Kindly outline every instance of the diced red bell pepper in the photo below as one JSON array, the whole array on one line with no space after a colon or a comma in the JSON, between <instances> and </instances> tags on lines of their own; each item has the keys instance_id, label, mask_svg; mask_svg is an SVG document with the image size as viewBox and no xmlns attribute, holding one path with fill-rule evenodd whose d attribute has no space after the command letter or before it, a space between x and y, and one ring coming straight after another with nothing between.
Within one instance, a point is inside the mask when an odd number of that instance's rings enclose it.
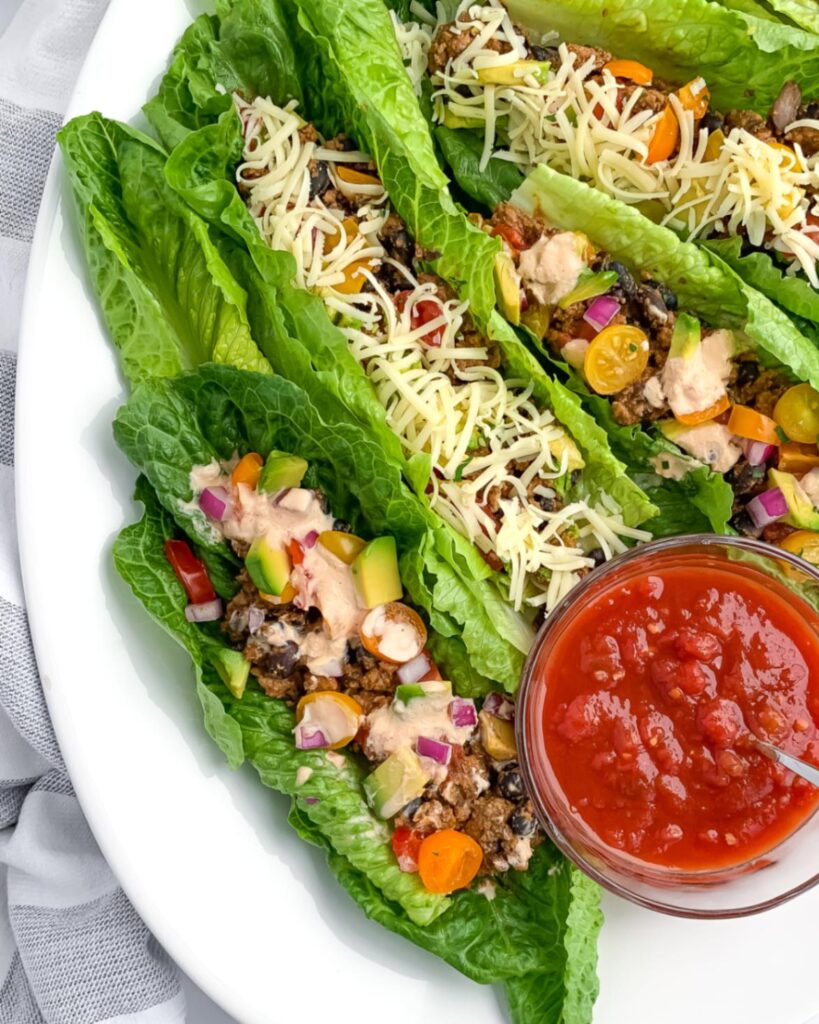
<instances>
[{"instance_id":1,"label":"diced red bell pepper","mask_svg":"<svg viewBox=\"0 0 819 1024\"><path fill-rule=\"evenodd\" d=\"M410 873L418 871L418 858L422 841L424 837L421 833L409 828L403 827L394 830L391 841L393 851L398 861L399 866L402 871Z\"/></svg>"},{"instance_id":2,"label":"diced red bell pepper","mask_svg":"<svg viewBox=\"0 0 819 1024\"><path fill-rule=\"evenodd\" d=\"M304 560L304 552L300 543L296 539L291 539L288 544L288 550L293 567L302 564Z\"/></svg>"},{"instance_id":3,"label":"diced red bell pepper","mask_svg":"<svg viewBox=\"0 0 819 1024\"><path fill-rule=\"evenodd\" d=\"M164 552L176 575L186 592L191 604L203 604L216 599L216 594L206 568L202 561L196 557L187 542L180 540L167 540L164 545Z\"/></svg>"},{"instance_id":4,"label":"diced red bell pepper","mask_svg":"<svg viewBox=\"0 0 819 1024\"><path fill-rule=\"evenodd\" d=\"M501 223L494 226L492 230L492 235L501 237L512 249L518 252L524 250L528 247L523 236L517 229L510 225Z\"/></svg>"}]
</instances>

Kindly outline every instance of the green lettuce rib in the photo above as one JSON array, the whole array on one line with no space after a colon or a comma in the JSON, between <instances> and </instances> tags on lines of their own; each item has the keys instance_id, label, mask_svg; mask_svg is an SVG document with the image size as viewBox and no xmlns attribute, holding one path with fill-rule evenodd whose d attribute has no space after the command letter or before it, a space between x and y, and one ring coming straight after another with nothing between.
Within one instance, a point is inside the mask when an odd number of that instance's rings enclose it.
<instances>
[{"instance_id":1,"label":"green lettuce rib","mask_svg":"<svg viewBox=\"0 0 819 1024\"><path fill-rule=\"evenodd\" d=\"M655 69L665 80L685 82L701 74L708 83L716 107L726 110L751 107L765 114L787 79L796 79L807 95L819 96L819 37L812 33L703 0L680 0L672 4L664 0L509 0L506 4L514 21L539 32L557 31L567 41L601 46L621 57L636 59Z\"/></svg>"},{"instance_id":2,"label":"green lettuce rib","mask_svg":"<svg viewBox=\"0 0 819 1024\"><path fill-rule=\"evenodd\" d=\"M74 119L57 135L74 192L88 265L109 331L119 349L124 372L132 383L153 376L170 375L212 359L263 373L271 370L252 339L245 311L245 297L211 241L206 224L168 186L164 177L165 156L155 143L129 127L95 113Z\"/></svg>"}]
</instances>

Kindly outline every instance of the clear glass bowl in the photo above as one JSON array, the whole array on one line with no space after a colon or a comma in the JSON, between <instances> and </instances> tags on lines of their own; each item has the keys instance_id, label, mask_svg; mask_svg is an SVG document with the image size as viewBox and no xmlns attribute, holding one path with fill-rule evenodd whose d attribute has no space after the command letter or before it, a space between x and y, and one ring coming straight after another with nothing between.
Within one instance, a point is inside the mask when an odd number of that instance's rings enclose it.
<instances>
[{"instance_id":1,"label":"clear glass bowl","mask_svg":"<svg viewBox=\"0 0 819 1024\"><path fill-rule=\"evenodd\" d=\"M633 549L590 574L564 598L541 627L524 669L519 697L516 730L521 769L539 818L550 838L580 868L611 892L646 907L673 915L697 918L724 918L744 916L774 907L814 886L819 879L819 805L798 829L772 849L744 863L709 871L684 871L645 862L604 843L570 807L552 772L541 736L545 684L538 679L548 662L552 646L578 610L611 585L638 578L659 567L693 562L705 572L712 566L751 577L785 593L804 614L819 638L819 569L785 551L751 539L698 535L661 540Z\"/></svg>"}]
</instances>

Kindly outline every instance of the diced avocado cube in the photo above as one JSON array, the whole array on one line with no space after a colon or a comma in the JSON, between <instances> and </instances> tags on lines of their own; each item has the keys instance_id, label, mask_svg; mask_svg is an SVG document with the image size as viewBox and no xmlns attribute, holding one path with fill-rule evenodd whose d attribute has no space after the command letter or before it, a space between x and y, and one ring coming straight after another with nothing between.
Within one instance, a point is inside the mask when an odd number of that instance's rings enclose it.
<instances>
[{"instance_id":1,"label":"diced avocado cube","mask_svg":"<svg viewBox=\"0 0 819 1024\"><path fill-rule=\"evenodd\" d=\"M419 683L412 683L408 684L401 684L396 688L394 697L395 701L401 702L405 704L414 699L424 698L427 695L424 689Z\"/></svg>"},{"instance_id":2,"label":"diced avocado cube","mask_svg":"<svg viewBox=\"0 0 819 1024\"><path fill-rule=\"evenodd\" d=\"M558 301L558 308L565 309L577 302L585 301L605 294L616 285L619 279L616 271L609 271L595 272L587 269L582 271L575 287Z\"/></svg>"},{"instance_id":3,"label":"diced avocado cube","mask_svg":"<svg viewBox=\"0 0 819 1024\"><path fill-rule=\"evenodd\" d=\"M672 336L669 352L669 358L676 358L681 357L687 359L691 357L697 349L701 340L701 328L698 320L686 313L680 313L677 317Z\"/></svg>"},{"instance_id":4,"label":"diced avocado cube","mask_svg":"<svg viewBox=\"0 0 819 1024\"><path fill-rule=\"evenodd\" d=\"M511 256L506 252L500 252L495 255L494 270L497 299L504 317L514 325L520 324L521 315L520 282Z\"/></svg>"},{"instance_id":5,"label":"diced avocado cube","mask_svg":"<svg viewBox=\"0 0 819 1024\"><path fill-rule=\"evenodd\" d=\"M471 129L483 127L485 122L481 119L475 118L462 117L454 114L447 103L443 107L442 122L445 127L452 129Z\"/></svg>"},{"instance_id":6,"label":"diced avocado cube","mask_svg":"<svg viewBox=\"0 0 819 1024\"><path fill-rule=\"evenodd\" d=\"M482 710L479 714L479 721L481 742L488 755L494 760L500 762L512 760L517 758L517 751L514 726L511 722L499 718Z\"/></svg>"},{"instance_id":7,"label":"diced avocado cube","mask_svg":"<svg viewBox=\"0 0 819 1024\"><path fill-rule=\"evenodd\" d=\"M239 651L226 648L218 648L210 651L209 657L211 662L222 680L235 698L241 699L245 690L250 670L250 664Z\"/></svg>"},{"instance_id":8,"label":"diced avocado cube","mask_svg":"<svg viewBox=\"0 0 819 1024\"><path fill-rule=\"evenodd\" d=\"M395 751L363 781L364 791L368 801L378 815L385 819L392 817L409 802L422 794L429 778L423 769L416 753L407 746Z\"/></svg>"},{"instance_id":9,"label":"diced avocado cube","mask_svg":"<svg viewBox=\"0 0 819 1024\"><path fill-rule=\"evenodd\" d=\"M520 85L524 83L524 78L531 75L541 84L545 84L551 73L551 64L547 61L520 60L510 64L498 65L476 69L479 82L483 83L505 85Z\"/></svg>"},{"instance_id":10,"label":"diced avocado cube","mask_svg":"<svg viewBox=\"0 0 819 1024\"><path fill-rule=\"evenodd\" d=\"M574 441L567 435L563 435L549 442L549 448L553 456L558 462L562 462L564 453L567 453L567 472L572 472L576 470L584 468L585 463L580 451Z\"/></svg>"},{"instance_id":11,"label":"diced avocado cube","mask_svg":"<svg viewBox=\"0 0 819 1024\"><path fill-rule=\"evenodd\" d=\"M261 471L257 487L258 491L262 493L273 493L288 487L299 487L308 468L307 461L299 457L274 450L270 452Z\"/></svg>"},{"instance_id":12,"label":"diced avocado cube","mask_svg":"<svg viewBox=\"0 0 819 1024\"><path fill-rule=\"evenodd\" d=\"M253 541L245 559L245 566L252 581L261 592L277 596L281 595L288 583L291 570L291 561L287 550L273 547L264 536Z\"/></svg>"},{"instance_id":13,"label":"diced avocado cube","mask_svg":"<svg viewBox=\"0 0 819 1024\"><path fill-rule=\"evenodd\" d=\"M389 535L371 540L353 562L351 568L352 575L359 598L364 607L371 608L401 599L403 591L399 573L395 539Z\"/></svg>"},{"instance_id":14,"label":"diced avocado cube","mask_svg":"<svg viewBox=\"0 0 819 1024\"><path fill-rule=\"evenodd\" d=\"M811 500L800 485L798 479L792 474L774 469L770 469L769 474L769 480L772 487L777 487L781 490L789 509L789 514L785 517L784 522L790 525L807 530L819 531L819 512L815 509Z\"/></svg>"}]
</instances>

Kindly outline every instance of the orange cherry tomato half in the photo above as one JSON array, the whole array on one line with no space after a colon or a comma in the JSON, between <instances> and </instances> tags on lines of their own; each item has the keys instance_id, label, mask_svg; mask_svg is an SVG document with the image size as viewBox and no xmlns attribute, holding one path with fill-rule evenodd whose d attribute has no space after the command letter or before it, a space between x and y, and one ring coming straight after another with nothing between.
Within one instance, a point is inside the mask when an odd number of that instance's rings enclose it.
<instances>
[{"instance_id":1,"label":"orange cherry tomato half","mask_svg":"<svg viewBox=\"0 0 819 1024\"><path fill-rule=\"evenodd\" d=\"M385 605L376 607L365 618L360 629L361 641L367 651L376 657L392 664L403 664L421 653L427 643L427 629L422 619L415 610L400 602L391 602ZM386 641L386 629L374 635L364 631L367 625L382 608L385 619L385 626L411 631L410 637L414 632L415 646L414 652L407 657L398 658L384 651L388 648Z\"/></svg>"},{"instance_id":2,"label":"orange cherry tomato half","mask_svg":"<svg viewBox=\"0 0 819 1024\"><path fill-rule=\"evenodd\" d=\"M801 477L814 468L819 468L819 448L814 444L810 445L788 442L780 446L778 456L777 468L781 471L789 473L797 477Z\"/></svg>"},{"instance_id":3,"label":"orange cherry tomato half","mask_svg":"<svg viewBox=\"0 0 819 1024\"><path fill-rule=\"evenodd\" d=\"M304 560L304 551L300 543L296 539L290 539L287 546L293 567L302 564Z\"/></svg>"},{"instance_id":4,"label":"orange cherry tomato half","mask_svg":"<svg viewBox=\"0 0 819 1024\"><path fill-rule=\"evenodd\" d=\"M380 179L373 174L361 172L343 163L337 163L335 166L337 176L343 181L350 184L373 185L381 185Z\"/></svg>"},{"instance_id":5,"label":"orange cherry tomato half","mask_svg":"<svg viewBox=\"0 0 819 1024\"><path fill-rule=\"evenodd\" d=\"M346 694L334 691L316 691L304 695L298 703L296 713L296 721L301 723L308 705L325 703L330 704L343 714L345 723L343 736L334 743L330 744L327 749L339 749L345 746L354 739L364 714L363 708L353 698Z\"/></svg>"},{"instance_id":6,"label":"orange cherry tomato half","mask_svg":"<svg viewBox=\"0 0 819 1024\"><path fill-rule=\"evenodd\" d=\"M603 70L609 72L612 76L629 80L639 85L651 85L653 78L653 71L645 65L633 60L621 59L623 60L613 60L603 66Z\"/></svg>"},{"instance_id":7,"label":"orange cherry tomato half","mask_svg":"<svg viewBox=\"0 0 819 1024\"><path fill-rule=\"evenodd\" d=\"M819 436L819 393L806 382L790 388L780 397L773 411L773 418L790 440L805 444L816 443Z\"/></svg>"},{"instance_id":8,"label":"orange cherry tomato half","mask_svg":"<svg viewBox=\"0 0 819 1024\"><path fill-rule=\"evenodd\" d=\"M341 223L341 227L343 230L347 241L352 241L358 233L358 221L353 217L345 217ZM336 228L333 232L325 235L325 239L324 252L327 253L333 250L338 244L340 240L340 232Z\"/></svg>"},{"instance_id":9,"label":"orange cherry tomato half","mask_svg":"<svg viewBox=\"0 0 819 1024\"><path fill-rule=\"evenodd\" d=\"M781 442L775 421L749 407L740 405L733 405L727 424L728 430L738 436L773 445L779 446Z\"/></svg>"},{"instance_id":10,"label":"orange cherry tomato half","mask_svg":"<svg viewBox=\"0 0 819 1024\"><path fill-rule=\"evenodd\" d=\"M613 324L599 332L586 350L583 367L583 371L590 386L596 393L606 395L615 394L641 377L647 365L649 356L649 343L646 334L640 329L631 325Z\"/></svg>"},{"instance_id":11,"label":"orange cherry tomato half","mask_svg":"<svg viewBox=\"0 0 819 1024\"><path fill-rule=\"evenodd\" d=\"M708 408L688 414L676 416L677 421L689 426L694 426L714 419L721 415L729 409L731 405L728 395L724 395Z\"/></svg>"},{"instance_id":12,"label":"orange cherry tomato half","mask_svg":"<svg viewBox=\"0 0 819 1024\"><path fill-rule=\"evenodd\" d=\"M344 268L344 280L331 286L337 291L343 294L359 294L363 289L368 279L361 271L364 269L371 269L373 265L372 260L354 260Z\"/></svg>"},{"instance_id":13,"label":"orange cherry tomato half","mask_svg":"<svg viewBox=\"0 0 819 1024\"><path fill-rule=\"evenodd\" d=\"M492 227L491 234L502 238L513 250L520 251L525 250L527 247L524 237L516 228L506 224L499 224Z\"/></svg>"},{"instance_id":14,"label":"orange cherry tomato half","mask_svg":"<svg viewBox=\"0 0 819 1024\"><path fill-rule=\"evenodd\" d=\"M453 829L445 829L428 836L421 844L418 856L419 874L426 889L433 893L446 894L468 886L479 872L483 859L483 852L479 844L469 836Z\"/></svg>"},{"instance_id":15,"label":"orange cherry tomato half","mask_svg":"<svg viewBox=\"0 0 819 1024\"><path fill-rule=\"evenodd\" d=\"M771 147L786 154L789 159L783 169L786 171L795 171L800 173L804 173L804 168L794 149L788 145L775 141L769 140L767 144Z\"/></svg>"},{"instance_id":16,"label":"orange cherry tomato half","mask_svg":"<svg viewBox=\"0 0 819 1024\"><path fill-rule=\"evenodd\" d=\"M278 596L259 591L261 598L269 603L276 605L281 605L291 603L298 593L289 581L285 585L281 595Z\"/></svg>"},{"instance_id":17,"label":"orange cherry tomato half","mask_svg":"<svg viewBox=\"0 0 819 1024\"><path fill-rule=\"evenodd\" d=\"M231 482L235 487L242 483L254 490L257 486L258 482L264 462L261 456L255 452L250 452L241 459L234 469L231 475Z\"/></svg>"},{"instance_id":18,"label":"orange cherry tomato half","mask_svg":"<svg viewBox=\"0 0 819 1024\"><path fill-rule=\"evenodd\" d=\"M196 557L186 541L169 539L164 542L164 552L179 581L184 588L191 603L196 604L207 603L216 599L216 594L204 563Z\"/></svg>"},{"instance_id":19,"label":"orange cherry tomato half","mask_svg":"<svg viewBox=\"0 0 819 1024\"><path fill-rule=\"evenodd\" d=\"M678 90L676 94L685 110L690 110L696 120L700 120L707 112L710 101L710 94L704 79L700 75Z\"/></svg>"},{"instance_id":20,"label":"orange cherry tomato half","mask_svg":"<svg viewBox=\"0 0 819 1024\"><path fill-rule=\"evenodd\" d=\"M674 151L679 141L679 123L673 109L669 104L664 109L656 124L648 149L646 163L651 164L668 159Z\"/></svg>"},{"instance_id":21,"label":"orange cherry tomato half","mask_svg":"<svg viewBox=\"0 0 819 1024\"><path fill-rule=\"evenodd\" d=\"M425 648L423 652L429 662L430 667L426 674L418 682L435 681L439 681L443 679L439 669L433 660L432 656L428 649Z\"/></svg>"}]
</instances>

